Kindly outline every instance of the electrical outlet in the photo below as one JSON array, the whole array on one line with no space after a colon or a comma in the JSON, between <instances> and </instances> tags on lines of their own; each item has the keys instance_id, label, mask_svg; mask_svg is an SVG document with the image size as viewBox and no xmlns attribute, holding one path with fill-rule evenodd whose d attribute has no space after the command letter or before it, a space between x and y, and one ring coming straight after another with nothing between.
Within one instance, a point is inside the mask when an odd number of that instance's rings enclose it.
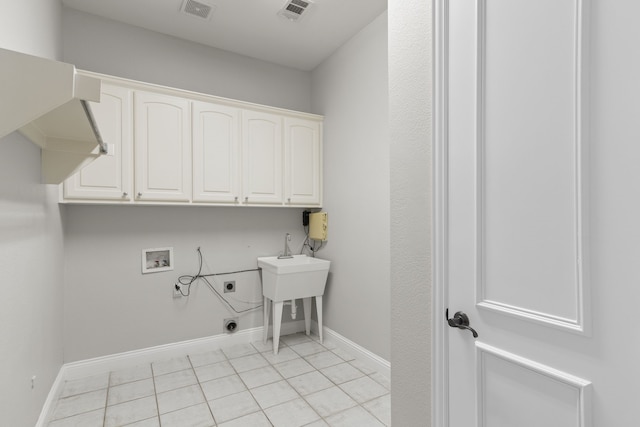
<instances>
[{"instance_id":1,"label":"electrical outlet","mask_svg":"<svg viewBox=\"0 0 640 427\"><path fill-rule=\"evenodd\" d=\"M174 284L173 289L173 298L180 298L183 296L181 290L181 285L179 284Z\"/></svg>"},{"instance_id":2,"label":"electrical outlet","mask_svg":"<svg viewBox=\"0 0 640 427\"><path fill-rule=\"evenodd\" d=\"M236 288L236 282L234 281L225 281L224 284L224 293L226 293L235 292Z\"/></svg>"},{"instance_id":3,"label":"electrical outlet","mask_svg":"<svg viewBox=\"0 0 640 427\"><path fill-rule=\"evenodd\" d=\"M237 318L228 318L223 320L223 330L227 333L231 333L235 332L238 328L239 327Z\"/></svg>"}]
</instances>

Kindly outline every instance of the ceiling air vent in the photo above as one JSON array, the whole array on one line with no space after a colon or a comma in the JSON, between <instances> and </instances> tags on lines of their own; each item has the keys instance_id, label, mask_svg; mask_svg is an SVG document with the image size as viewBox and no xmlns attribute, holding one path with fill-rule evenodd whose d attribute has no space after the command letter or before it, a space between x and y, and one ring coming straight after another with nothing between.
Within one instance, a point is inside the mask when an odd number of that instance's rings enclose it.
<instances>
[{"instance_id":1,"label":"ceiling air vent","mask_svg":"<svg viewBox=\"0 0 640 427\"><path fill-rule=\"evenodd\" d=\"M211 14L215 7L211 5L199 1L191 0L185 0L182 5L181 10L182 13L186 14L207 20L210 20Z\"/></svg>"},{"instance_id":2,"label":"ceiling air vent","mask_svg":"<svg viewBox=\"0 0 640 427\"><path fill-rule=\"evenodd\" d=\"M307 0L289 0L284 6L277 14L291 21L296 21L300 19L303 15L311 6L312 2Z\"/></svg>"}]
</instances>

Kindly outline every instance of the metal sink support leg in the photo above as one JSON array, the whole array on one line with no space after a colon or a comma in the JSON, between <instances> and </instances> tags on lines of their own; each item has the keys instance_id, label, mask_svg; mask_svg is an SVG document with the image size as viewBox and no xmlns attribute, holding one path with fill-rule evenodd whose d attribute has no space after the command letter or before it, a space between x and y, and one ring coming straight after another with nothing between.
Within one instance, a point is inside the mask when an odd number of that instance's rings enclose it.
<instances>
[{"instance_id":1,"label":"metal sink support leg","mask_svg":"<svg viewBox=\"0 0 640 427\"><path fill-rule=\"evenodd\" d=\"M270 310L272 309L273 313L273 353L278 355L280 333L281 329L282 316L284 301L277 302L273 301L266 297L264 297L263 322L264 322L263 333L263 342L268 342L268 330ZM313 297L303 298L303 304L305 316L305 331L307 335L310 335L312 300ZM323 343L323 332L322 303L323 296L315 296L320 343Z\"/></svg>"},{"instance_id":2,"label":"metal sink support leg","mask_svg":"<svg viewBox=\"0 0 640 427\"><path fill-rule=\"evenodd\" d=\"M318 322L319 336L321 345L323 342L323 319L322 315L323 311L323 296L321 295L315 297Z\"/></svg>"},{"instance_id":3,"label":"metal sink support leg","mask_svg":"<svg viewBox=\"0 0 640 427\"><path fill-rule=\"evenodd\" d=\"M303 298L303 303L305 322L305 331L307 336L309 336L310 335L311 317L312 297L306 297L308 298Z\"/></svg>"},{"instance_id":4,"label":"metal sink support leg","mask_svg":"<svg viewBox=\"0 0 640 427\"><path fill-rule=\"evenodd\" d=\"M310 335L311 317L312 297L308 297L303 299L303 304L305 315L305 329L306 335ZM315 296L316 303L316 307L318 320L318 324L320 343L323 343L322 303L322 296Z\"/></svg>"},{"instance_id":5,"label":"metal sink support leg","mask_svg":"<svg viewBox=\"0 0 640 427\"><path fill-rule=\"evenodd\" d=\"M271 301L267 297L263 297L263 326L264 324L263 333L263 342L267 344L268 338L269 322L269 318L271 305Z\"/></svg>"},{"instance_id":6,"label":"metal sink support leg","mask_svg":"<svg viewBox=\"0 0 640 427\"><path fill-rule=\"evenodd\" d=\"M281 328L282 315L283 309L284 301L277 302L273 302L273 343L274 355L278 354L279 340Z\"/></svg>"}]
</instances>

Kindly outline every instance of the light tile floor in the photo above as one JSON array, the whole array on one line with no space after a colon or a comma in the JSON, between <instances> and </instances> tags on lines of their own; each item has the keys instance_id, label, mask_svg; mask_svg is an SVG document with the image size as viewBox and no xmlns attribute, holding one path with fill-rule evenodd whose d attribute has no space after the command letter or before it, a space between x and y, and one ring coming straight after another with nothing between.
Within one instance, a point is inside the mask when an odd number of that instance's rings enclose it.
<instances>
[{"instance_id":1,"label":"light tile floor","mask_svg":"<svg viewBox=\"0 0 640 427\"><path fill-rule=\"evenodd\" d=\"M327 344L321 345L315 336L308 337L302 333L281 337L280 353L273 356L271 339L267 344L256 342L152 363L72 381L68 381L64 384L48 427L262 427L317 427L324 426L365 427L390 426L390 385L388 377L372 370L347 352Z\"/></svg>"}]
</instances>

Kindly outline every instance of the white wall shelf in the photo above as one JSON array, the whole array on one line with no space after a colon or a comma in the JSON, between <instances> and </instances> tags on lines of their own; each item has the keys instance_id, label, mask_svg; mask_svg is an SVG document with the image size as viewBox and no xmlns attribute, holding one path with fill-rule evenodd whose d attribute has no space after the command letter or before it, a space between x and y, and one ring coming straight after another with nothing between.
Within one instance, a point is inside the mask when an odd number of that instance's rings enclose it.
<instances>
[{"instance_id":1,"label":"white wall shelf","mask_svg":"<svg viewBox=\"0 0 640 427\"><path fill-rule=\"evenodd\" d=\"M79 74L73 65L8 50L0 49L0 93L0 97L3 101L0 105L0 138L18 130L42 148L42 174L44 183L57 184L102 154L105 149L98 128L86 101L100 101L100 79L93 77Z\"/></svg>"}]
</instances>

